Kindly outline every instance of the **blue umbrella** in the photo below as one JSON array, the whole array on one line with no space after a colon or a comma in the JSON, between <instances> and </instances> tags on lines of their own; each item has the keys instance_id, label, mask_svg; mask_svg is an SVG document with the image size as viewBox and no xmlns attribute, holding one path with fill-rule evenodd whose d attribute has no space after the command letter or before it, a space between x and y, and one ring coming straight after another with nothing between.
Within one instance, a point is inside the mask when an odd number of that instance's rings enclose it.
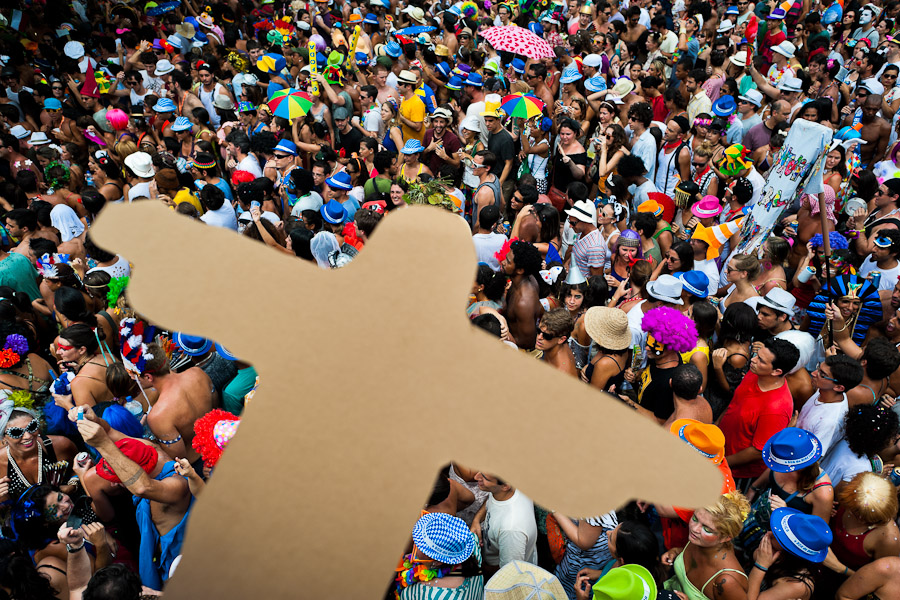
<instances>
[{"instance_id":1,"label":"blue umbrella","mask_svg":"<svg viewBox=\"0 0 900 600\"><path fill-rule=\"evenodd\" d=\"M395 35L402 35L406 36L417 35L421 33L428 33L436 30L436 27L432 26L412 26L394 32Z\"/></svg>"},{"instance_id":2,"label":"blue umbrella","mask_svg":"<svg viewBox=\"0 0 900 600\"><path fill-rule=\"evenodd\" d=\"M155 17L174 10L180 6L180 1L173 1L171 2L166 2L150 8L146 11L146 15L151 17Z\"/></svg>"}]
</instances>

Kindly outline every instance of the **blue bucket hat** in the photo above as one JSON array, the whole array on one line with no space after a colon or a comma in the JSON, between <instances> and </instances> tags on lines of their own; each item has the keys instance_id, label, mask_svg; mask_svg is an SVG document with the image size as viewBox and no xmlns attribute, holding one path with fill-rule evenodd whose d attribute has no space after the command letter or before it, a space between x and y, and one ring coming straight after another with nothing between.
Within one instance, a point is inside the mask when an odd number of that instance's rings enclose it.
<instances>
[{"instance_id":1,"label":"blue bucket hat","mask_svg":"<svg viewBox=\"0 0 900 600\"><path fill-rule=\"evenodd\" d=\"M152 108L154 111L159 113L176 112L177 108L175 104L171 99L167 98L160 98Z\"/></svg>"},{"instance_id":2,"label":"blue bucket hat","mask_svg":"<svg viewBox=\"0 0 900 600\"><path fill-rule=\"evenodd\" d=\"M450 78L451 72L451 68L447 62L441 62L436 65L436 70L445 78Z\"/></svg>"},{"instance_id":3,"label":"blue bucket hat","mask_svg":"<svg viewBox=\"0 0 900 600\"><path fill-rule=\"evenodd\" d=\"M444 513L435 513L424 514L417 522L412 533L413 540L417 548L428 557L442 563L452 565L461 564L471 556L475 549L476 539L463 520L455 516Z\"/></svg>"},{"instance_id":4,"label":"blue bucket hat","mask_svg":"<svg viewBox=\"0 0 900 600\"><path fill-rule=\"evenodd\" d=\"M61 101L55 98L46 98L43 104L43 108L49 110L59 110L63 107Z\"/></svg>"},{"instance_id":5,"label":"blue bucket hat","mask_svg":"<svg viewBox=\"0 0 900 600\"><path fill-rule=\"evenodd\" d=\"M355 55L356 63L363 66L368 65L368 55L364 52L356 52Z\"/></svg>"},{"instance_id":6,"label":"blue bucket hat","mask_svg":"<svg viewBox=\"0 0 900 600\"><path fill-rule=\"evenodd\" d=\"M174 342L184 354L191 356L200 356L206 354L212 348L213 344L210 340L199 336L193 336L180 332L176 332L173 337Z\"/></svg>"},{"instance_id":7,"label":"blue bucket hat","mask_svg":"<svg viewBox=\"0 0 900 600\"><path fill-rule=\"evenodd\" d=\"M584 83L586 89L591 92L597 92L602 91L607 89L607 85L606 81L602 75L598 74L586 80Z\"/></svg>"},{"instance_id":8,"label":"blue bucket hat","mask_svg":"<svg viewBox=\"0 0 900 600\"><path fill-rule=\"evenodd\" d=\"M708 297L709 278L706 274L700 271L693 270L685 272L679 274L678 277L681 281L684 289L697 298L704 299Z\"/></svg>"},{"instance_id":9,"label":"blue bucket hat","mask_svg":"<svg viewBox=\"0 0 900 600\"><path fill-rule=\"evenodd\" d=\"M218 343L213 344L217 353L224 359L232 362L237 360L237 357L228 351L225 347Z\"/></svg>"},{"instance_id":10,"label":"blue bucket hat","mask_svg":"<svg viewBox=\"0 0 900 600\"><path fill-rule=\"evenodd\" d=\"M420 141L416 139L407 140L404 146L401 150L401 153L409 155L410 154L420 153L424 151L424 148Z\"/></svg>"},{"instance_id":11,"label":"blue bucket hat","mask_svg":"<svg viewBox=\"0 0 900 600\"><path fill-rule=\"evenodd\" d=\"M373 13L369 13L364 16L363 22L366 24L378 25L379 23L376 15L372 14Z\"/></svg>"},{"instance_id":12,"label":"blue bucket hat","mask_svg":"<svg viewBox=\"0 0 900 600\"><path fill-rule=\"evenodd\" d=\"M822 457L822 445L815 435L803 429L795 427L788 427L773 435L765 445L762 451L763 462L773 471L783 473L798 471L817 462Z\"/></svg>"},{"instance_id":13,"label":"blue bucket hat","mask_svg":"<svg viewBox=\"0 0 900 600\"><path fill-rule=\"evenodd\" d=\"M320 209L320 213L326 222L332 224L339 224L343 222L345 217L345 211L343 205L332 198L324 205Z\"/></svg>"},{"instance_id":14,"label":"blue bucket hat","mask_svg":"<svg viewBox=\"0 0 900 600\"><path fill-rule=\"evenodd\" d=\"M402 51L400 44L395 41L390 41L385 47L385 54L393 58L397 58L401 55Z\"/></svg>"},{"instance_id":15,"label":"blue bucket hat","mask_svg":"<svg viewBox=\"0 0 900 600\"><path fill-rule=\"evenodd\" d=\"M481 75L474 72L470 72L463 85L479 88L483 87L483 79Z\"/></svg>"},{"instance_id":16,"label":"blue bucket hat","mask_svg":"<svg viewBox=\"0 0 900 600\"><path fill-rule=\"evenodd\" d=\"M725 95L719 97L712 105L712 111L714 115L725 118L730 116L737 110L737 105L733 97L729 95Z\"/></svg>"},{"instance_id":17,"label":"blue bucket hat","mask_svg":"<svg viewBox=\"0 0 900 600\"><path fill-rule=\"evenodd\" d=\"M521 74L525 73L525 61L520 58L514 58L511 63L511 67L514 72Z\"/></svg>"},{"instance_id":18,"label":"blue bucket hat","mask_svg":"<svg viewBox=\"0 0 900 600\"><path fill-rule=\"evenodd\" d=\"M784 507L774 510L770 518L770 525L772 532L781 548L793 555L813 563L819 563L823 562L828 553L828 549L833 540L833 534L828 524L820 516L806 514L794 508Z\"/></svg>"},{"instance_id":19,"label":"blue bucket hat","mask_svg":"<svg viewBox=\"0 0 900 600\"><path fill-rule=\"evenodd\" d=\"M190 131L192 128L192 124L188 118L183 116L178 116L172 124L171 128L173 132L186 131Z\"/></svg>"},{"instance_id":20,"label":"blue bucket hat","mask_svg":"<svg viewBox=\"0 0 900 600\"><path fill-rule=\"evenodd\" d=\"M726 10L725 14L726 16L730 15L734 15L738 16L741 14L736 6L729 6Z\"/></svg>"},{"instance_id":21,"label":"blue bucket hat","mask_svg":"<svg viewBox=\"0 0 900 600\"><path fill-rule=\"evenodd\" d=\"M464 83L463 79L456 75L452 75L446 85L447 89L455 91L460 91Z\"/></svg>"},{"instance_id":22,"label":"blue bucket hat","mask_svg":"<svg viewBox=\"0 0 900 600\"><path fill-rule=\"evenodd\" d=\"M560 79L560 82L564 84L567 83L573 83L583 78L581 73L580 73L575 65L568 65L564 70Z\"/></svg>"},{"instance_id":23,"label":"blue bucket hat","mask_svg":"<svg viewBox=\"0 0 900 600\"><path fill-rule=\"evenodd\" d=\"M279 151L292 156L297 156L298 152L295 143L289 140L281 140L273 149L273 151Z\"/></svg>"},{"instance_id":24,"label":"blue bucket hat","mask_svg":"<svg viewBox=\"0 0 900 600\"><path fill-rule=\"evenodd\" d=\"M341 190L351 190L353 187L350 174L344 171L340 171L331 176L333 177L326 178L325 182L330 188Z\"/></svg>"}]
</instances>

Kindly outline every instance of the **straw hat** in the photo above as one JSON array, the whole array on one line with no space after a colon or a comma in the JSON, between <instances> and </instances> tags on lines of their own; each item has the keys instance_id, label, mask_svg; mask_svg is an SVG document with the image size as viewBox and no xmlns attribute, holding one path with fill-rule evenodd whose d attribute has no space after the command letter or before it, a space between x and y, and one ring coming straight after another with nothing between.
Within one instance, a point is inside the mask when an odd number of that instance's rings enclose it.
<instances>
[{"instance_id":1,"label":"straw hat","mask_svg":"<svg viewBox=\"0 0 900 600\"><path fill-rule=\"evenodd\" d=\"M521 561L512 561L499 570L484 586L484 600L524 600L528 599L541 600L566 600L567 596L562 585L557 577L545 570L535 565Z\"/></svg>"},{"instance_id":2,"label":"straw hat","mask_svg":"<svg viewBox=\"0 0 900 600\"><path fill-rule=\"evenodd\" d=\"M632 343L632 336L628 324L628 318L625 312L617 308L595 306L586 311L584 319L585 330L594 342L607 350L623 350L629 348Z\"/></svg>"}]
</instances>

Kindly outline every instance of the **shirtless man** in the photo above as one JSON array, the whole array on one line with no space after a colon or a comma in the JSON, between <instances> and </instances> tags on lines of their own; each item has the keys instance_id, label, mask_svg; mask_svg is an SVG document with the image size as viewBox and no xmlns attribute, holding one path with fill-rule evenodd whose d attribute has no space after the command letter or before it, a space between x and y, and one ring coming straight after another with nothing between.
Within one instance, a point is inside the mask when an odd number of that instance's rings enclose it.
<instances>
[{"instance_id":1,"label":"shirtless man","mask_svg":"<svg viewBox=\"0 0 900 600\"><path fill-rule=\"evenodd\" d=\"M622 34L622 40L628 43L637 43L640 37L647 31L646 27L639 23L641 12L640 6L632 5L626 10L626 32Z\"/></svg>"},{"instance_id":2,"label":"shirtless man","mask_svg":"<svg viewBox=\"0 0 900 600\"><path fill-rule=\"evenodd\" d=\"M475 191L473 212L476 216L473 229L478 226L478 216L483 208L489 205L495 205L502 210L502 195L500 182L498 177L490 172L496 161L496 156L487 149L477 152L473 160L472 170L473 174L479 177L479 184Z\"/></svg>"},{"instance_id":3,"label":"shirtless man","mask_svg":"<svg viewBox=\"0 0 900 600\"><path fill-rule=\"evenodd\" d=\"M545 105L549 106L553 104L553 96L552 92L548 87L545 82L547 74L547 67L540 63L532 63L528 68L528 73L526 76L526 81L533 89L536 96L544 101Z\"/></svg>"},{"instance_id":4,"label":"shirtless man","mask_svg":"<svg viewBox=\"0 0 900 600\"><path fill-rule=\"evenodd\" d=\"M531 350L535 348L537 330L535 325L544 312L539 297L537 279L542 261L542 257L536 247L525 242L517 241L511 244L507 253L501 262L501 266L510 278L511 284L507 292L506 303L506 318L510 334L520 349Z\"/></svg>"},{"instance_id":5,"label":"shirtless man","mask_svg":"<svg viewBox=\"0 0 900 600\"><path fill-rule=\"evenodd\" d=\"M890 122L878 116L883 100L882 95L868 94L861 108L862 114L861 121L862 127L860 131L861 138L866 142L859 147L861 162L864 169L870 170L874 169L874 164L884 157L890 133ZM852 125L853 115L848 113L842 125ZM847 109L842 109L843 114Z\"/></svg>"},{"instance_id":6,"label":"shirtless man","mask_svg":"<svg viewBox=\"0 0 900 600\"><path fill-rule=\"evenodd\" d=\"M555 368L563 372L577 377L577 371L574 356L568 344L568 339L574 328L574 320L568 310L561 307L545 313L541 318L535 348L543 352L542 359Z\"/></svg>"},{"instance_id":7,"label":"shirtless man","mask_svg":"<svg viewBox=\"0 0 900 600\"><path fill-rule=\"evenodd\" d=\"M400 99L397 91L386 83L388 76L390 72L390 68L381 63L376 63L375 68L375 72L372 84L377 88L378 92L377 98L379 105L383 103L392 97L399 102Z\"/></svg>"},{"instance_id":8,"label":"shirtless man","mask_svg":"<svg viewBox=\"0 0 900 600\"><path fill-rule=\"evenodd\" d=\"M890 556L885 556L863 566L841 585L836 594L836 600L860 600L864 598L878 598L883 599L900 597L900 557Z\"/></svg>"},{"instance_id":9,"label":"shirtless man","mask_svg":"<svg viewBox=\"0 0 900 600\"><path fill-rule=\"evenodd\" d=\"M683 364L674 368L670 379L675 409L673 413L664 424L665 428L669 429L674 421L681 419L693 419L708 424L712 423L713 413L707 400L700 394L703 381L702 375L698 368L691 364Z\"/></svg>"},{"instance_id":10,"label":"shirtless man","mask_svg":"<svg viewBox=\"0 0 900 600\"><path fill-rule=\"evenodd\" d=\"M200 456L193 448L191 444L194 434L194 422L213 408L214 387L208 375L200 367L193 367L181 373L171 373L165 353L157 344L149 344L148 349L153 358L147 361L139 380L142 387L154 387L159 393L159 397L147 415L147 425L157 440L172 458L185 457L192 463L196 462Z\"/></svg>"},{"instance_id":11,"label":"shirtless man","mask_svg":"<svg viewBox=\"0 0 900 600\"><path fill-rule=\"evenodd\" d=\"M83 439L97 450L102 457L94 469L99 477L124 487L135 496L138 521L141 531L141 544L138 558L140 575L143 585L159 591L168 578L172 562L180 554L187 514L192 504L192 497L187 480L177 472L172 461L158 448L145 441L126 437L112 430L108 433L102 425L88 418L75 421ZM119 438L114 442L112 436Z\"/></svg>"},{"instance_id":12,"label":"shirtless man","mask_svg":"<svg viewBox=\"0 0 900 600\"><path fill-rule=\"evenodd\" d=\"M19 243L9 251L29 256L30 252L30 239L34 237L39 227L36 213L30 209L18 208L10 211L6 213L5 221L7 230L10 236L17 239Z\"/></svg>"},{"instance_id":13,"label":"shirtless man","mask_svg":"<svg viewBox=\"0 0 900 600\"><path fill-rule=\"evenodd\" d=\"M173 100L178 108L177 114L184 116L191 117L195 108L203 108L203 105L199 98L191 91L192 83L190 76L177 69L171 73L171 82L169 85Z\"/></svg>"}]
</instances>

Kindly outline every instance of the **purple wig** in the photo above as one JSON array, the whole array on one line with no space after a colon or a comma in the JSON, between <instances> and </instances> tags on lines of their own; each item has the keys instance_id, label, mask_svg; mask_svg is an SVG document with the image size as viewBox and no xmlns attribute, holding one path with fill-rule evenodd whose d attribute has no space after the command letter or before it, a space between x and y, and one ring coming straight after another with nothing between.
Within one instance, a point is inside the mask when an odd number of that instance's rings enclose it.
<instances>
[{"instance_id":1,"label":"purple wig","mask_svg":"<svg viewBox=\"0 0 900 600\"><path fill-rule=\"evenodd\" d=\"M666 347L680 353L688 352L697 345L698 337L696 326L693 320L682 314L679 310L668 307L657 307L649 311L644 315L641 325L642 329Z\"/></svg>"},{"instance_id":2,"label":"purple wig","mask_svg":"<svg viewBox=\"0 0 900 600\"><path fill-rule=\"evenodd\" d=\"M615 249L615 255L618 255L618 250L621 245L624 245L637 248L636 258L643 258L643 254L640 239L640 235L635 230L629 229L624 229L616 240Z\"/></svg>"}]
</instances>

